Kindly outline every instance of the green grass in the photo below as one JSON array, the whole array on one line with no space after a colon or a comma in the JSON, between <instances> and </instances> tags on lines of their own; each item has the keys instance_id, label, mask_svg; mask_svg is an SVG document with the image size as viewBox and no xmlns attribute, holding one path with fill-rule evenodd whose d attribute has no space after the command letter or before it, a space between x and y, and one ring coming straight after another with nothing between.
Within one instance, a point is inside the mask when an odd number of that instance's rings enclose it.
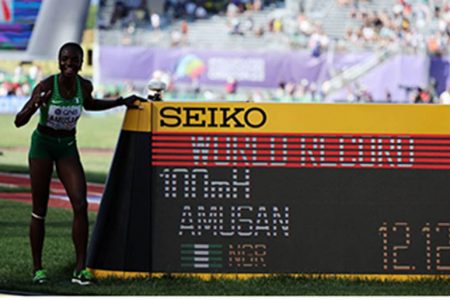
<instances>
[{"instance_id":1,"label":"green grass","mask_svg":"<svg viewBox=\"0 0 450 300\"><path fill-rule=\"evenodd\" d=\"M110 149L115 147L122 124L124 113L118 112L119 113L103 114L90 113L89 115L83 115L80 119L77 128L77 143L80 148L95 149ZM38 120L37 115L33 116L33 117L28 124L20 128L16 128L14 125L14 115L0 115L0 133L2 137L0 140L0 147L28 147L32 131L35 129Z\"/></svg>"},{"instance_id":2,"label":"green grass","mask_svg":"<svg viewBox=\"0 0 450 300\"><path fill-rule=\"evenodd\" d=\"M124 113L102 114L93 114L81 116L77 130L77 141L81 154L81 158L86 174L88 181L104 183L107 174L113 157L113 153L119 136L122 124ZM23 173L28 173L27 161L27 157L31 134L36 127L38 118L35 115L26 126L16 129L13 123L15 117L11 115L0 115L0 153L0 167L5 171Z\"/></svg>"},{"instance_id":3,"label":"green grass","mask_svg":"<svg viewBox=\"0 0 450 300\"><path fill-rule=\"evenodd\" d=\"M49 208L46 224L46 236L43 260L51 280L48 284L41 286L31 284L31 261L28 238L28 224L30 217L30 205L6 200L0 200L0 254L0 290L43 294L76 295L450 295L450 285L448 281L392 282L335 280L331 279L316 279L294 278L287 276L276 276L269 278L258 278L246 280L214 279L206 282L196 278L176 278L168 276L161 278L124 280L116 279L101 280L95 286L85 287L74 286L68 282L74 266L74 252L71 240L71 222L72 214L70 210L55 208ZM89 218L92 230L96 215L90 212Z\"/></svg>"}]
</instances>

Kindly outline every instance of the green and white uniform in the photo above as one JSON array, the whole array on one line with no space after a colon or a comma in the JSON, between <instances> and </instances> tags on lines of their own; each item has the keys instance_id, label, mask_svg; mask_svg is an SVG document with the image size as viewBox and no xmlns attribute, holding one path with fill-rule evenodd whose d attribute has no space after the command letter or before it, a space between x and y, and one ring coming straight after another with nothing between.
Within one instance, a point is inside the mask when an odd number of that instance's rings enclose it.
<instances>
[{"instance_id":1,"label":"green and white uniform","mask_svg":"<svg viewBox=\"0 0 450 300\"><path fill-rule=\"evenodd\" d=\"M81 115L83 103L83 98L79 76L76 80L76 96L71 99L66 99L62 97L59 90L58 79L57 75L55 75L54 80L52 96L46 106L41 106L40 111L40 119L39 124L57 130L71 130L75 129L78 120Z\"/></svg>"},{"instance_id":2,"label":"green and white uniform","mask_svg":"<svg viewBox=\"0 0 450 300\"><path fill-rule=\"evenodd\" d=\"M49 158L55 160L62 157L69 156L78 156L78 151L76 146L75 131L77 122L82 113L83 97L79 76L76 80L76 96L71 99L66 99L61 96L58 81L58 75L54 75L54 80L52 94L47 104L40 107L40 118L37 129L33 132L31 145L29 154L29 158Z\"/></svg>"}]
</instances>

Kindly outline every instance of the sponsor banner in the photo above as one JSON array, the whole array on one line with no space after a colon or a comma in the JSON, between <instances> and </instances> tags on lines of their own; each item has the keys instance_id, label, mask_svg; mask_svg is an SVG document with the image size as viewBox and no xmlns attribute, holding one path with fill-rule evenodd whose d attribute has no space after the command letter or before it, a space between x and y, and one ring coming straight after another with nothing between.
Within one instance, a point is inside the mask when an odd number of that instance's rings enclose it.
<instances>
[{"instance_id":1,"label":"sponsor banner","mask_svg":"<svg viewBox=\"0 0 450 300\"><path fill-rule=\"evenodd\" d=\"M373 59L373 53L336 53L331 60L327 60L325 56L313 57L309 51L281 51L277 52L200 49L171 49L140 47L100 45L100 80L105 83L112 82L134 81L147 82L152 78L153 71L159 70L173 75L173 79L176 83L223 86L230 78L237 80L238 87L267 88L278 88L281 82L298 84L303 81L313 82L318 85L331 78L331 74L337 74L352 67ZM374 101L386 101L388 92L393 102L408 102L414 89L427 86L429 75L436 78L440 92L445 88L447 77L448 62L443 60L436 61L430 66L430 58L426 55L412 55L403 54L393 56L361 77L356 84L347 87L326 96L326 101L356 101L350 99L350 95L365 90L373 96Z\"/></svg>"},{"instance_id":2,"label":"sponsor banner","mask_svg":"<svg viewBox=\"0 0 450 300\"><path fill-rule=\"evenodd\" d=\"M153 72L157 70L173 74L175 81L187 83L197 81L201 84L221 85L231 78L237 79L239 86L277 88L280 82L299 82L304 79L316 82L328 78L328 74L323 69L326 65L325 58L312 58L309 51L273 52L216 50L208 49L164 49L141 47L100 46L100 80L104 82L130 80L139 80L145 82L151 79ZM371 54L364 54L357 59L345 63L351 65L364 60L371 56Z\"/></svg>"},{"instance_id":3,"label":"sponsor banner","mask_svg":"<svg viewBox=\"0 0 450 300\"><path fill-rule=\"evenodd\" d=\"M279 134L285 135L302 133L311 134L338 134L342 135L353 134L370 134L374 135L387 134L394 134L393 137L411 134L422 135L450 135L450 106L430 105L354 104L320 104L266 103L262 104L246 103L152 103L153 114L152 131L158 133L170 132L191 133L238 133L247 134L256 133Z\"/></svg>"}]
</instances>

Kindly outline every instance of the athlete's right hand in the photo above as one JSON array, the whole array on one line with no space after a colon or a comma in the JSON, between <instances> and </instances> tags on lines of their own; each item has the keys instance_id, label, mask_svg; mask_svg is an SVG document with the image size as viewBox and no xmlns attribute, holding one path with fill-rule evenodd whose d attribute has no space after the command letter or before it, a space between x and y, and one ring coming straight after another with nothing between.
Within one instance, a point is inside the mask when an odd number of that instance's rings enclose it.
<instances>
[{"instance_id":1,"label":"athlete's right hand","mask_svg":"<svg viewBox=\"0 0 450 300\"><path fill-rule=\"evenodd\" d=\"M16 127L20 127L28 123L31 117L36 111L40 106L44 106L48 103L52 90L42 90L42 85L38 85L33 91L32 95L25 105L17 115L14 122Z\"/></svg>"},{"instance_id":2,"label":"athlete's right hand","mask_svg":"<svg viewBox=\"0 0 450 300\"><path fill-rule=\"evenodd\" d=\"M41 106L43 106L45 107L47 102L48 102L50 96L52 91L50 90L46 90L48 91L39 91L37 97L35 98L37 98L34 102L34 106L37 108Z\"/></svg>"}]
</instances>

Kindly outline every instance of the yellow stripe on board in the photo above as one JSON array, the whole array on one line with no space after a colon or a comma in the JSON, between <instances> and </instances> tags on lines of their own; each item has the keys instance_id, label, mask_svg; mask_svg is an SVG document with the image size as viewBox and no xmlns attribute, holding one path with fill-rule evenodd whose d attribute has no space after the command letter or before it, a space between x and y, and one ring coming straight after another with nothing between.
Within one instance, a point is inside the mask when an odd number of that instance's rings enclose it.
<instances>
[{"instance_id":1,"label":"yellow stripe on board","mask_svg":"<svg viewBox=\"0 0 450 300\"><path fill-rule=\"evenodd\" d=\"M383 281L409 281L432 280L450 280L450 275L413 274L409 275L399 274L293 274L289 273L285 274L277 273L270 274L264 273L156 273L136 272L114 271L94 269L90 268L89 270L93 273L96 278L101 279L112 277L127 279L134 278L160 278L169 275L175 277L197 278L202 280L223 279L245 280L255 278L264 278L281 276L285 276L294 278L317 279L341 279L352 280Z\"/></svg>"},{"instance_id":2,"label":"yellow stripe on board","mask_svg":"<svg viewBox=\"0 0 450 300\"><path fill-rule=\"evenodd\" d=\"M315 104L277 103L202 103L152 102L154 112L152 130L160 132L191 132L195 133L208 132L257 133L335 133L386 134L390 133L403 134L450 134L450 106L444 105L394 104Z\"/></svg>"},{"instance_id":3,"label":"yellow stripe on board","mask_svg":"<svg viewBox=\"0 0 450 300\"><path fill-rule=\"evenodd\" d=\"M128 131L147 132L151 132L151 127L150 118L152 111L152 107L151 102L135 102L140 105L141 109L127 109L122 128L122 130Z\"/></svg>"}]
</instances>

